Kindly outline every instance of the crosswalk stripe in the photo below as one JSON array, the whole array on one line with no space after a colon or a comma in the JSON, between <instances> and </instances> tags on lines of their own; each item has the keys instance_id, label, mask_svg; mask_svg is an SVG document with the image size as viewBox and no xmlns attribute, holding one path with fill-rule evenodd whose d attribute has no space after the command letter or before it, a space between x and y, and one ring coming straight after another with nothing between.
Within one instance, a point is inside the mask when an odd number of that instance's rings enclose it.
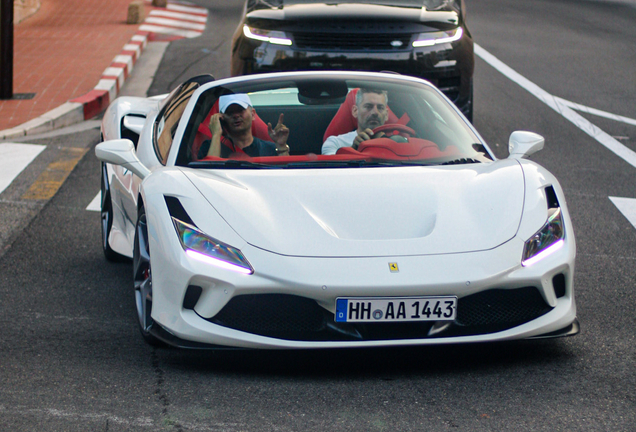
<instances>
[{"instance_id":1,"label":"crosswalk stripe","mask_svg":"<svg viewBox=\"0 0 636 432\"><path fill-rule=\"evenodd\" d=\"M149 17L145 19L145 23L151 24L162 25L179 28L189 29L203 31L205 28L205 24L202 24L172 19L156 17Z\"/></svg>"},{"instance_id":2,"label":"crosswalk stripe","mask_svg":"<svg viewBox=\"0 0 636 432\"><path fill-rule=\"evenodd\" d=\"M175 19L180 19L190 21L200 22L204 23L207 22L207 16L202 16L190 14L175 12L160 10L152 10L149 15L154 17L159 16Z\"/></svg>"},{"instance_id":3,"label":"crosswalk stripe","mask_svg":"<svg viewBox=\"0 0 636 432\"><path fill-rule=\"evenodd\" d=\"M167 9L172 10L194 14L205 15L208 13L207 9L203 8L194 7L178 5L171 2L167 4Z\"/></svg>"},{"instance_id":4,"label":"crosswalk stripe","mask_svg":"<svg viewBox=\"0 0 636 432\"><path fill-rule=\"evenodd\" d=\"M47 147L43 145L8 143L2 143L0 146L0 193L2 193L25 168Z\"/></svg>"},{"instance_id":5,"label":"crosswalk stripe","mask_svg":"<svg viewBox=\"0 0 636 432\"><path fill-rule=\"evenodd\" d=\"M612 202L633 226L636 228L636 198L630 198L612 197L610 196L609 198Z\"/></svg>"},{"instance_id":6,"label":"crosswalk stripe","mask_svg":"<svg viewBox=\"0 0 636 432\"><path fill-rule=\"evenodd\" d=\"M147 31L157 33L166 34L188 38L192 38L197 37L201 35L201 31L187 30L183 30L172 28L159 26L149 25L143 25L139 27L141 31Z\"/></svg>"}]
</instances>

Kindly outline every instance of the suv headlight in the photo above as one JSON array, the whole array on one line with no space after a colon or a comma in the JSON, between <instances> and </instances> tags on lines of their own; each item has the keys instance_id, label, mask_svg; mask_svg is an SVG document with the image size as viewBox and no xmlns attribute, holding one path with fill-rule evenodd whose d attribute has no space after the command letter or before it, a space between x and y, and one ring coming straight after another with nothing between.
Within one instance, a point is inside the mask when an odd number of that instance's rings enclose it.
<instances>
[{"instance_id":1,"label":"suv headlight","mask_svg":"<svg viewBox=\"0 0 636 432\"><path fill-rule=\"evenodd\" d=\"M172 216L172 220L183 248L188 256L218 267L239 272L245 274L251 274L255 272L240 250L228 245L205 234L192 225L186 223Z\"/></svg>"},{"instance_id":2,"label":"suv headlight","mask_svg":"<svg viewBox=\"0 0 636 432\"><path fill-rule=\"evenodd\" d=\"M560 207L548 209L548 219L545 225L527 241L526 240L522 260L522 265L526 267L535 263L553 253L562 247L564 243L565 232L564 228L562 212Z\"/></svg>"},{"instance_id":3,"label":"suv headlight","mask_svg":"<svg viewBox=\"0 0 636 432\"><path fill-rule=\"evenodd\" d=\"M444 43L448 43L460 40L463 34L463 30L462 27L456 27L458 28L448 31L440 31L436 32L420 33L415 41L412 42L413 47L423 47L432 46Z\"/></svg>"},{"instance_id":4,"label":"suv headlight","mask_svg":"<svg viewBox=\"0 0 636 432\"><path fill-rule=\"evenodd\" d=\"M287 37L283 31L274 31L259 29L252 27L247 26L249 25L244 25L243 30L245 36L251 39L267 42L274 44L281 45L285 45L289 46L292 45L292 40Z\"/></svg>"}]
</instances>

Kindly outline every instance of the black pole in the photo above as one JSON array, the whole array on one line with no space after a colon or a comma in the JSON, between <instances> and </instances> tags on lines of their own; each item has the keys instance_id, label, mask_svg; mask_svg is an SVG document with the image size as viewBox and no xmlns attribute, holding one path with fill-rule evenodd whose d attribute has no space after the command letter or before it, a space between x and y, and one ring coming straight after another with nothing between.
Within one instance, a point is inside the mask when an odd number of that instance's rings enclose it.
<instances>
[{"instance_id":1,"label":"black pole","mask_svg":"<svg viewBox=\"0 0 636 432\"><path fill-rule=\"evenodd\" d=\"M14 43L13 38L14 0L1 0L0 11L0 99L12 99L13 95L13 51Z\"/></svg>"}]
</instances>

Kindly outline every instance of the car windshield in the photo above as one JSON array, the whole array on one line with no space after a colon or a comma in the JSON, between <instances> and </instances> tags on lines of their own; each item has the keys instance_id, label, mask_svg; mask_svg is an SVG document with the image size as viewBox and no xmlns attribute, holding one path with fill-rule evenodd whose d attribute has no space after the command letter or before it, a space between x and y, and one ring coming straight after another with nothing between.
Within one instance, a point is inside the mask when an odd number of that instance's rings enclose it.
<instances>
[{"instance_id":1,"label":"car windshield","mask_svg":"<svg viewBox=\"0 0 636 432\"><path fill-rule=\"evenodd\" d=\"M489 162L492 158L480 138L457 112L453 105L432 86L421 82L386 77L378 78L342 76L335 75L300 75L285 79L273 78L254 79L210 88L199 96L185 132L176 164L200 168L342 168L453 164ZM281 119L289 133L286 139L270 135L268 124L274 130ZM217 124L216 145L211 130L211 120L219 116L219 109L225 112ZM359 121L374 132L357 139Z\"/></svg>"},{"instance_id":2,"label":"car windshield","mask_svg":"<svg viewBox=\"0 0 636 432\"><path fill-rule=\"evenodd\" d=\"M415 7L419 8L424 7L429 10L436 10L449 9L455 2L455 0L349 0L339 3L354 3L371 4L392 6L405 7ZM260 3L269 7L277 7L294 4L315 4L319 3L336 4L335 2L331 2L324 0L250 0L250 3L256 4Z\"/></svg>"}]
</instances>

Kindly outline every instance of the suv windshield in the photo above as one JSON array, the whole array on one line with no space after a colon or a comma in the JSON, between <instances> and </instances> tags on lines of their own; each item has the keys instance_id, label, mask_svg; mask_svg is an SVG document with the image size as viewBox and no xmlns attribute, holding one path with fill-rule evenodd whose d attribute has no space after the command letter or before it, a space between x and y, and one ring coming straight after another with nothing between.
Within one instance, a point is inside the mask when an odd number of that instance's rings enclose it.
<instances>
[{"instance_id":1,"label":"suv windshield","mask_svg":"<svg viewBox=\"0 0 636 432\"><path fill-rule=\"evenodd\" d=\"M454 6L456 2L455 0L349 0L341 3L354 3L371 4L404 7L415 7L419 8L424 7L428 10L451 10L452 6ZM256 5L261 4L268 7L277 7L296 4L312 4L323 3L332 4L336 2L330 2L323 0L250 0L247 5L253 7Z\"/></svg>"},{"instance_id":2,"label":"suv windshield","mask_svg":"<svg viewBox=\"0 0 636 432\"><path fill-rule=\"evenodd\" d=\"M366 79L347 79L331 75L324 77L295 77L287 80L268 78L214 87L202 93L198 99L185 134L177 164L196 167L247 168L259 169L266 168L354 167L424 165L486 162L492 159L479 138L456 111L453 105L431 86L421 83L388 78Z\"/></svg>"}]
</instances>

